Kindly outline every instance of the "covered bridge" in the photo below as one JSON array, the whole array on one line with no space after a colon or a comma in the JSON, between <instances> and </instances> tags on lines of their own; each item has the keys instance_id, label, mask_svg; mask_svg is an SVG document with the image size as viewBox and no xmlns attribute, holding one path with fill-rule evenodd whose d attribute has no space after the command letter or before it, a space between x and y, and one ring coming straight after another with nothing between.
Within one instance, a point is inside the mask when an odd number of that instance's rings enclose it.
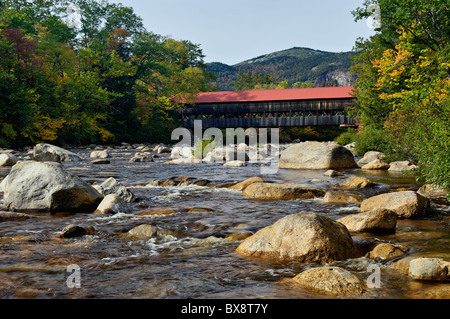
<instances>
[{"instance_id":1,"label":"covered bridge","mask_svg":"<svg viewBox=\"0 0 450 319\"><path fill-rule=\"evenodd\" d=\"M243 128L319 126L336 126L355 125L356 121L346 116L346 108L354 106L354 98L351 94L353 87L325 87L321 88L311 88L268 90L240 91L208 92L200 93L194 103L185 106L183 113L183 126L187 128L194 128L194 120L202 120L202 128Z\"/></svg>"}]
</instances>

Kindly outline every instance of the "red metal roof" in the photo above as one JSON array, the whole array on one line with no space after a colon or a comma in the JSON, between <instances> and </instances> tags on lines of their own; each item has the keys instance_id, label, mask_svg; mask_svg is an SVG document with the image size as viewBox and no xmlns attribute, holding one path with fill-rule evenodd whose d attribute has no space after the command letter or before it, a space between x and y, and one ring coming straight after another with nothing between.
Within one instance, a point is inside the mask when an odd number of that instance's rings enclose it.
<instances>
[{"instance_id":1,"label":"red metal roof","mask_svg":"<svg viewBox=\"0 0 450 319\"><path fill-rule=\"evenodd\" d=\"M249 102L275 101L298 100L325 99L329 99L352 98L351 93L354 87L351 86L347 87L331 87L309 88L291 89L269 90L237 91L206 92L200 93L194 103L198 104L215 103L226 103Z\"/></svg>"}]
</instances>

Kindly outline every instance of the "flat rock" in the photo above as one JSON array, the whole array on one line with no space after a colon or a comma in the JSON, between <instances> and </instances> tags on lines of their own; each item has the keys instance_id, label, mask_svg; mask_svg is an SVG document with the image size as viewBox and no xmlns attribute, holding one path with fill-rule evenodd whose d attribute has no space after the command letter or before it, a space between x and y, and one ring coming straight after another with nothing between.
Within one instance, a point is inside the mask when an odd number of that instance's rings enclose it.
<instances>
[{"instance_id":1,"label":"flat rock","mask_svg":"<svg viewBox=\"0 0 450 319\"><path fill-rule=\"evenodd\" d=\"M350 189L363 188L369 187L373 185L373 183L370 179L363 177L356 176L352 176L345 179L334 186L336 188Z\"/></svg>"},{"instance_id":2,"label":"flat rock","mask_svg":"<svg viewBox=\"0 0 450 319\"><path fill-rule=\"evenodd\" d=\"M349 194L339 191L327 191L322 199L323 203L330 204L335 204L354 203L359 203L363 201L363 197L359 195Z\"/></svg>"},{"instance_id":3,"label":"flat rock","mask_svg":"<svg viewBox=\"0 0 450 319\"><path fill-rule=\"evenodd\" d=\"M308 185L288 183L253 183L244 189L242 195L250 199L261 200L282 200L305 199L311 199L317 197L321 197L325 195L325 191L320 188L314 186Z\"/></svg>"}]
</instances>

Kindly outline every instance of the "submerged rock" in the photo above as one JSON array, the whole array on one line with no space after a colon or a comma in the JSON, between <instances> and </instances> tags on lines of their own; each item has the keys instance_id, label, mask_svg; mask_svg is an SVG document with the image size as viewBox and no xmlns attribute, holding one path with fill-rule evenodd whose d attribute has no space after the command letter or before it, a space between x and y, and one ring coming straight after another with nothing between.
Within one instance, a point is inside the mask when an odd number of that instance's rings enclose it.
<instances>
[{"instance_id":1,"label":"submerged rock","mask_svg":"<svg viewBox=\"0 0 450 319\"><path fill-rule=\"evenodd\" d=\"M323 174L325 175L323 176L334 177L339 176L343 176L344 174L338 171L334 170L329 170Z\"/></svg>"},{"instance_id":2,"label":"submerged rock","mask_svg":"<svg viewBox=\"0 0 450 319\"><path fill-rule=\"evenodd\" d=\"M126 235L126 236L132 240L136 241L137 240L143 240L148 239L159 236L174 236L175 238L176 233L170 230L162 229L146 224L142 224L130 230Z\"/></svg>"},{"instance_id":3,"label":"submerged rock","mask_svg":"<svg viewBox=\"0 0 450 319\"><path fill-rule=\"evenodd\" d=\"M250 199L261 200L282 200L305 199L311 199L317 197L321 197L325 195L325 191L317 187L309 185L298 184L288 183L253 183L244 189L242 195Z\"/></svg>"},{"instance_id":4,"label":"submerged rock","mask_svg":"<svg viewBox=\"0 0 450 319\"><path fill-rule=\"evenodd\" d=\"M85 235L94 234L95 230L91 227L83 227L73 224L66 226L61 232L59 236L62 238L70 238L81 237Z\"/></svg>"},{"instance_id":5,"label":"submerged rock","mask_svg":"<svg viewBox=\"0 0 450 319\"><path fill-rule=\"evenodd\" d=\"M252 184L257 183L262 183L266 182L260 177L252 177L232 186L231 186L227 188L232 189L242 191L246 188Z\"/></svg>"},{"instance_id":6,"label":"submerged rock","mask_svg":"<svg viewBox=\"0 0 450 319\"><path fill-rule=\"evenodd\" d=\"M228 167L243 167L247 166L246 162L244 161L234 160L236 161L228 161L223 164L223 166Z\"/></svg>"},{"instance_id":7,"label":"submerged rock","mask_svg":"<svg viewBox=\"0 0 450 319\"><path fill-rule=\"evenodd\" d=\"M4 191L4 203L5 209L12 211L25 212L40 212L44 211L51 212L69 210L69 211L95 208L104 197L97 190L78 177L71 174L63 170L61 164L53 162L46 162L27 161L16 164L12 169L10 173L1 184Z\"/></svg>"},{"instance_id":8,"label":"submerged rock","mask_svg":"<svg viewBox=\"0 0 450 319\"><path fill-rule=\"evenodd\" d=\"M377 258L382 259L387 259L404 255L408 252L409 248L401 245L396 245L388 243L380 243L374 247L374 249L367 254L367 257L373 259Z\"/></svg>"},{"instance_id":9,"label":"submerged rock","mask_svg":"<svg viewBox=\"0 0 450 319\"><path fill-rule=\"evenodd\" d=\"M372 181L370 179L363 177L355 176L351 176L342 181L334 186L336 188L350 189L363 188L369 187L373 185Z\"/></svg>"},{"instance_id":10,"label":"submerged rock","mask_svg":"<svg viewBox=\"0 0 450 319\"><path fill-rule=\"evenodd\" d=\"M395 212L399 218L417 218L425 216L430 211L430 204L429 200L413 191L398 191L400 192L395 192L383 194L368 198L362 202L360 210L361 212L374 211L380 209L386 209Z\"/></svg>"},{"instance_id":11,"label":"submerged rock","mask_svg":"<svg viewBox=\"0 0 450 319\"><path fill-rule=\"evenodd\" d=\"M292 279L296 283L302 286L302 287L328 293L335 295L350 295L361 294L365 292L365 288L361 281L352 273L340 267L322 267L318 268L315 268L304 271Z\"/></svg>"},{"instance_id":12,"label":"submerged rock","mask_svg":"<svg viewBox=\"0 0 450 319\"><path fill-rule=\"evenodd\" d=\"M362 196L351 194L347 194L340 191L330 191L326 192L323 198L323 202L327 204L333 204L352 203L358 203L362 202L363 198Z\"/></svg>"},{"instance_id":13,"label":"submerged rock","mask_svg":"<svg viewBox=\"0 0 450 319\"><path fill-rule=\"evenodd\" d=\"M344 260L352 256L354 246L352 238L350 234L344 225L329 218L315 213L300 213L287 216L279 220L274 224L260 230L243 241L236 250L240 255L285 261L293 260L301 262L331 262L337 260Z\"/></svg>"},{"instance_id":14,"label":"submerged rock","mask_svg":"<svg viewBox=\"0 0 450 319\"><path fill-rule=\"evenodd\" d=\"M8 212L0 211L0 222L20 221L26 221L34 217L31 216L26 214L20 213Z\"/></svg>"},{"instance_id":15,"label":"submerged rock","mask_svg":"<svg viewBox=\"0 0 450 319\"><path fill-rule=\"evenodd\" d=\"M349 150L337 143L331 142L326 143L316 142L305 142L293 145L281 152L279 163L279 168L304 169L327 169L350 168L357 167L353 154Z\"/></svg>"}]
</instances>

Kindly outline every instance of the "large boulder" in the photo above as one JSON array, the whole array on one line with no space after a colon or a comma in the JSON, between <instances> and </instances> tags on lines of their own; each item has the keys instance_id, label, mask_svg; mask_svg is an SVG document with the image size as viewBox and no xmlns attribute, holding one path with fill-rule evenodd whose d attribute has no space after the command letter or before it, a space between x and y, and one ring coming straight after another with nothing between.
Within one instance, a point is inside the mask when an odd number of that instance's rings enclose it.
<instances>
[{"instance_id":1,"label":"large boulder","mask_svg":"<svg viewBox=\"0 0 450 319\"><path fill-rule=\"evenodd\" d=\"M295 144L282 151L279 162L279 168L302 169L328 169L349 168L353 168L358 166L355 161L353 154L348 149L337 143L331 142L322 143L320 142L302 142L304 143Z\"/></svg>"},{"instance_id":2,"label":"large boulder","mask_svg":"<svg viewBox=\"0 0 450 319\"><path fill-rule=\"evenodd\" d=\"M81 161L82 159L80 156L74 153L57 146L49 144L44 143L38 144L34 147L33 151L34 161L47 162L49 161L54 162L72 162Z\"/></svg>"},{"instance_id":3,"label":"large boulder","mask_svg":"<svg viewBox=\"0 0 450 319\"><path fill-rule=\"evenodd\" d=\"M314 268L304 271L292 279L294 282L305 288L336 295L358 295L365 292L365 288L362 282L353 274L347 270L339 267L322 267L318 268Z\"/></svg>"},{"instance_id":4,"label":"large boulder","mask_svg":"<svg viewBox=\"0 0 450 319\"><path fill-rule=\"evenodd\" d=\"M319 262L331 262L337 260L344 260L352 256L354 246L352 238L349 232L344 225L325 216L314 213L300 213L286 216L270 226L263 228L243 241L238 247L236 251L241 255L275 260L280 261Z\"/></svg>"},{"instance_id":5,"label":"large boulder","mask_svg":"<svg viewBox=\"0 0 450 319\"><path fill-rule=\"evenodd\" d=\"M400 192L395 192L383 194L371 197L362 202L360 210L361 212L374 211L380 209L386 209L395 212L399 218L417 218L425 216L430 211L430 204L429 200L413 191L398 191Z\"/></svg>"},{"instance_id":6,"label":"large boulder","mask_svg":"<svg viewBox=\"0 0 450 319\"><path fill-rule=\"evenodd\" d=\"M349 215L337 220L341 223L345 225L350 232L359 232L382 233L391 233L395 232L398 217L397 214L389 210L383 209L361 213Z\"/></svg>"},{"instance_id":7,"label":"large boulder","mask_svg":"<svg viewBox=\"0 0 450 319\"><path fill-rule=\"evenodd\" d=\"M311 199L317 197L324 197L325 191L317 187L309 185L298 184L288 183L264 183L256 182L258 183L253 183L248 186L243 190L242 195L250 199L259 200L282 200L305 199Z\"/></svg>"},{"instance_id":8,"label":"large boulder","mask_svg":"<svg viewBox=\"0 0 450 319\"><path fill-rule=\"evenodd\" d=\"M61 164L53 162L24 161L19 163L12 167L11 171L1 184L4 191L4 208L10 211L29 212L41 212L70 211L96 208L103 197L97 190L78 177L71 174L63 170Z\"/></svg>"}]
</instances>

